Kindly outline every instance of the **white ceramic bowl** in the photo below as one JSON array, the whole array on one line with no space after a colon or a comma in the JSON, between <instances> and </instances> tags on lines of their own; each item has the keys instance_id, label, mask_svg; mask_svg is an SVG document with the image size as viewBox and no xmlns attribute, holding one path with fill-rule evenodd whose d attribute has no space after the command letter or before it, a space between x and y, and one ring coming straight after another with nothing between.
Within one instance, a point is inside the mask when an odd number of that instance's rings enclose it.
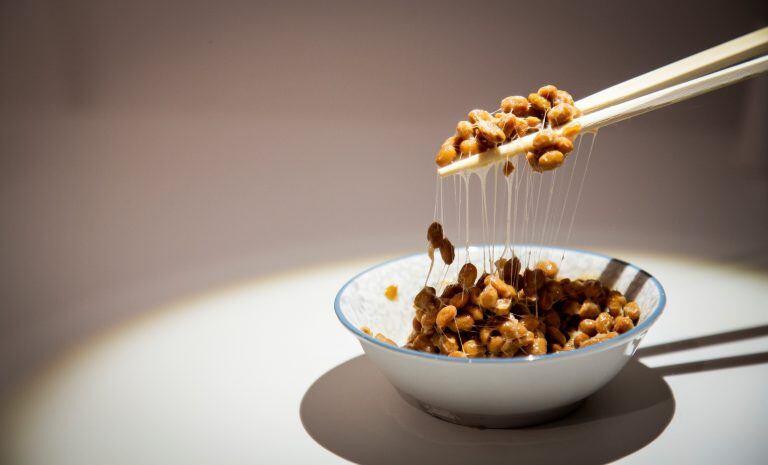
<instances>
[{"instance_id":1,"label":"white ceramic bowl","mask_svg":"<svg viewBox=\"0 0 768 465\"><path fill-rule=\"evenodd\" d=\"M517 256L524 257L529 251L538 259L550 259L559 262L563 256L559 277L580 278L599 278L607 285L624 293L632 300L636 300L642 311L640 322L634 329L607 341L574 351L528 357L479 359L456 358L414 351L381 342L363 333L359 328L367 326L403 345L410 331L413 314L412 300L422 286L429 263L426 254L407 256L389 261L362 272L342 287L335 300L335 308L338 318L359 340L366 354L408 402L441 419L464 425L494 428L525 426L552 420L570 412L584 399L605 385L618 373L631 357L645 334L664 309L666 298L661 284L646 272L626 262L590 252L568 249L519 246L514 249ZM400 287L397 301L389 301L384 295L384 289L392 283ZM482 250L472 247L470 254L473 263L482 263Z\"/></svg>"}]
</instances>

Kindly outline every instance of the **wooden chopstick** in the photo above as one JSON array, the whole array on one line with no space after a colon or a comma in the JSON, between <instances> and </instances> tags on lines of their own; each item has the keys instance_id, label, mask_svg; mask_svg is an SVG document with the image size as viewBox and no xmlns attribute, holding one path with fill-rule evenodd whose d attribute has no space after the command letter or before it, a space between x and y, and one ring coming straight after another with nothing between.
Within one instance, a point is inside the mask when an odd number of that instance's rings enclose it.
<instances>
[{"instance_id":1,"label":"wooden chopstick","mask_svg":"<svg viewBox=\"0 0 768 465\"><path fill-rule=\"evenodd\" d=\"M584 131L594 130L659 108L700 95L749 78L761 73L768 71L768 55L764 55L758 58L685 82L675 85L614 105L584 116L578 119Z\"/></svg>"},{"instance_id":2,"label":"wooden chopstick","mask_svg":"<svg viewBox=\"0 0 768 465\"><path fill-rule=\"evenodd\" d=\"M763 53L768 52L768 31L767 27L709 49L611 87L580 100L575 104L585 115L576 120L582 125L582 131L596 130L601 127L734 83L765 71L765 57L760 58L691 80L686 80ZM458 160L437 170L442 177L463 171L476 169L531 150L534 133L482 153Z\"/></svg>"},{"instance_id":3,"label":"wooden chopstick","mask_svg":"<svg viewBox=\"0 0 768 465\"><path fill-rule=\"evenodd\" d=\"M642 96L618 104L575 119L582 126L582 132L595 131L600 128L707 92L751 77L757 74L768 71L768 54L747 62ZM440 176L446 176L463 171L476 169L532 150L534 133L488 151L456 161L438 170Z\"/></svg>"},{"instance_id":4,"label":"wooden chopstick","mask_svg":"<svg viewBox=\"0 0 768 465\"><path fill-rule=\"evenodd\" d=\"M575 105L586 114L664 88L701 76L738 63L742 61L768 53L768 26L677 61L595 93L576 102Z\"/></svg>"}]
</instances>

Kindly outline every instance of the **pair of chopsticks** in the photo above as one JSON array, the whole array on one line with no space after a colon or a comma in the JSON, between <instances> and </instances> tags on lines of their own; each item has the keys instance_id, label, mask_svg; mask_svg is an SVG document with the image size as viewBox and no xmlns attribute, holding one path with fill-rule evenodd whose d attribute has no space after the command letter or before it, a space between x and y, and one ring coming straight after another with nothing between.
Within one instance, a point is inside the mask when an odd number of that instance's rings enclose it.
<instances>
[{"instance_id":1,"label":"pair of chopsticks","mask_svg":"<svg viewBox=\"0 0 768 465\"><path fill-rule=\"evenodd\" d=\"M746 79L768 70L768 27L766 27L613 86L575 102L575 106L583 112L583 116L573 120L580 124L583 132L595 131L600 128ZM437 170L442 177L483 167L532 150L533 133L482 153L458 160Z\"/></svg>"}]
</instances>

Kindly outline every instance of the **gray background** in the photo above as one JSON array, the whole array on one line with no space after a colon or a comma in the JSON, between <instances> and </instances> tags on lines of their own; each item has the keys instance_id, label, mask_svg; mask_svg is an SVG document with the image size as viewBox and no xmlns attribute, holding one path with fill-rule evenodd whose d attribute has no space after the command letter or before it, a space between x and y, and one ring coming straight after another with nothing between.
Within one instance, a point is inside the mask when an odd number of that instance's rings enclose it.
<instances>
[{"instance_id":1,"label":"gray background","mask_svg":"<svg viewBox=\"0 0 768 465\"><path fill-rule=\"evenodd\" d=\"M433 155L439 143L471 107L495 108L499 98L552 82L572 92L577 98L765 25L766 9L762 2L716 0L704 2L331 2L47 2L0 2L0 387L5 388L76 342L170 300L243 279L287 269L375 254L391 255L422 249L424 228L432 218L434 179ZM760 267L768 267L768 151L766 141L766 80L764 76L601 131L574 228L572 244L598 249L622 247L702 257Z\"/></svg>"}]
</instances>

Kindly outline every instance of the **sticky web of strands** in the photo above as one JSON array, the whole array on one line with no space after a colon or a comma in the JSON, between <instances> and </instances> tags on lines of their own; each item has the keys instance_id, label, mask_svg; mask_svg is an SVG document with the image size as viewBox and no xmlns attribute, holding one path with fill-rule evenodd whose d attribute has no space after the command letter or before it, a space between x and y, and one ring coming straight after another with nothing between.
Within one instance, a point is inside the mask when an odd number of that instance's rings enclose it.
<instances>
[{"instance_id":1,"label":"sticky web of strands","mask_svg":"<svg viewBox=\"0 0 768 465\"><path fill-rule=\"evenodd\" d=\"M460 173L448 178L436 177L434 220L442 223L445 233L455 246L455 258L450 267L441 262L439 250L435 250L435 261L440 261L439 271L432 277L432 264L424 285L431 285L440 293L450 283L456 281L461 266L470 261L469 248L472 243L481 249L482 264L476 263L479 273L496 271L496 260L518 256L524 269L534 267L540 259L543 248L556 245L569 246L591 159L596 143L597 131L579 135L575 142L575 148L562 166L554 170L541 173L533 170L522 156L509 159L516 168L509 176L504 176L502 171L505 160L470 173ZM531 245L522 257L515 254L516 244ZM500 237L504 240L500 253L494 246ZM473 243L472 237L473 230L480 235ZM558 266L562 264L564 253L560 258Z\"/></svg>"}]
</instances>

